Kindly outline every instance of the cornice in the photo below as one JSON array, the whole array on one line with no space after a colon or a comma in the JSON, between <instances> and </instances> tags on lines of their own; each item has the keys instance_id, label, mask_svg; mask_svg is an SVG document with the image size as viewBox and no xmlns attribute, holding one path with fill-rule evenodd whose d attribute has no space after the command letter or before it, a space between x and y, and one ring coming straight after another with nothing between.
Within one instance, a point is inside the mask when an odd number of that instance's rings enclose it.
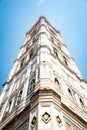
<instances>
[{"instance_id":1,"label":"cornice","mask_svg":"<svg viewBox=\"0 0 87 130\"><path fill-rule=\"evenodd\" d=\"M74 123L76 122L80 125L86 128L87 126L87 122L82 119L78 114L74 113L74 111L70 110L69 107L62 103L61 104L64 115L66 115L68 118L69 120L70 118L73 119Z\"/></svg>"}]
</instances>

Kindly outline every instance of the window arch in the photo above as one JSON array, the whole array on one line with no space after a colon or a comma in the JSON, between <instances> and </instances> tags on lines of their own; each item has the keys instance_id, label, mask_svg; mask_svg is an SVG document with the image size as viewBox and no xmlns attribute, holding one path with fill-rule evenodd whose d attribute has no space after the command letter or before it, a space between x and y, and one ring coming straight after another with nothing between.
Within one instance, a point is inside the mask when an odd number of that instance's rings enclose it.
<instances>
[{"instance_id":1,"label":"window arch","mask_svg":"<svg viewBox=\"0 0 87 130\"><path fill-rule=\"evenodd\" d=\"M21 61L20 62L20 68L22 68L26 63L26 57L23 57Z\"/></svg>"},{"instance_id":2,"label":"window arch","mask_svg":"<svg viewBox=\"0 0 87 130\"><path fill-rule=\"evenodd\" d=\"M34 89L35 87L35 78L33 78L30 83L30 91Z\"/></svg>"},{"instance_id":3,"label":"window arch","mask_svg":"<svg viewBox=\"0 0 87 130\"><path fill-rule=\"evenodd\" d=\"M59 84L59 82L57 78L55 78L55 83Z\"/></svg>"},{"instance_id":4,"label":"window arch","mask_svg":"<svg viewBox=\"0 0 87 130\"><path fill-rule=\"evenodd\" d=\"M81 106L84 106L83 100L80 98L79 99Z\"/></svg>"},{"instance_id":5,"label":"window arch","mask_svg":"<svg viewBox=\"0 0 87 130\"><path fill-rule=\"evenodd\" d=\"M54 47L53 49L55 57L58 58L58 52L56 48Z\"/></svg>"},{"instance_id":6,"label":"window arch","mask_svg":"<svg viewBox=\"0 0 87 130\"><path fill-rule=\"evenodd\" d=\"M68 92L70 95L71 96L72 96L72 92L71 92L70 88L68 88Z\"/></svg>"},{"instance_id":7,"label":"window arch","mask_svg":"<svg viewBox=\"0 0 87 130\"><path fill-rule=\"evenodd\" d=\"M74 97L71 89L69 87L68 89L68 94L70 98L70 99L74 101Z\"/></svg>"},{"instance_id":8,"label":"window arch","mask_svg":"<svg viewBox=\"0 0 87 130\"><path fill-rule=\"evenodd\" d=\"M68 62L65 56L63 56L64 62L68 67Z\"/></svg>"},{"instance_id":9,"label":"window arch","mask_svg":"<svg viewBox=\"0 0 87 130\"><path fill-rule=\"evenodd\" d=\"M29 54L29 59L32 59L33 55L34 57L34 52L33 48L32 48Z\"/></svg>"},{"instance_id":10,"label":"window arch","mask_svg":"<svg viewBox=\"0 0 87 130\"><path fill-rule=\"evenodd\" d=\"M6 113L11 112L12 107L11 109L12 105L12 99L10 99L6 108L5 114L8 114Z\"/></svg>"},{"instance_id":11,"label":"window arch","mask_svg":"<svg viewBox=\"0 0 87 130\"><path fill-rule=\"evenodd\" d=\"M18 105L21 101L23 91L21 89L18 95L17 103Z\"/></svg>"},{"instance_id":12,"label":"window arch","mask_svg":"<svg viewBox=\"0 0 87 130\"><path fill-rule=\"evenodd\" d=\"M54 79L56 85L60 88L60 84L57 78Z\"/></svg>"},{"instance_id":13,"label":"window arch","mask_svg":"<svg viewBox=\"0 0 87 130\"><path fill-rule=\"evenodd\" d=\"M11 111L12 101L11 99L9 102L9 113Z\"/></svg>"},{"instance_id":14,"label":"window arch","mask_svg":"<svg viewBox=\"0 0 87 130\"><path fill-rule=\"evenodd\" d=\"M36 37L34 37L32 41L34 44L36 42L38 38Z\"/></svg>"}]
</instances>

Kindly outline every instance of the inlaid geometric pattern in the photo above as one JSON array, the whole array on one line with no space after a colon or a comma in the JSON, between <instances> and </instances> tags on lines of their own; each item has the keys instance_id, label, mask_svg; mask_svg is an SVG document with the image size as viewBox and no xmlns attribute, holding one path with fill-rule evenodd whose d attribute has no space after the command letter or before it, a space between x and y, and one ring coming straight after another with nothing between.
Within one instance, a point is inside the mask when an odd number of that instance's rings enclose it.
<instances>
[{"instance_id":1,"label":"inlaid geometric pattern","mask_svg":"<svg viewBox=\"0 0 87 130\"><path fill-rule=\"evenodd\" d=\"M51 118L50 116L46 111L42 116L42 120L46 123L48 123L49 122Z\"/></svg>"}]
</instances>

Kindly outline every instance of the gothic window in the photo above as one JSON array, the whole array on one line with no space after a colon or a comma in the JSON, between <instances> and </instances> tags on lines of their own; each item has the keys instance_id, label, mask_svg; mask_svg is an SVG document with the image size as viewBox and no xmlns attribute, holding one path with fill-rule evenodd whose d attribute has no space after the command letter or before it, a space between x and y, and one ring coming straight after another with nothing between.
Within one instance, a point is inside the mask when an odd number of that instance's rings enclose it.
<instances>
[{"instance_id":1,"label":"gothic window","mask_svg":"<svg viewBox=\"0 0 87 130\"><path fill-rule=\"evenodd\" d=\"M33 57L34 53L33 54L33 49L31 49L29 58L31 59Z\"/></svg>"},{"instance_id":2,"label":"gothic window","mask_svg":"<svg viewBox=\"0 0 87 130\"><path fill-rule=\"evenodd\" d=\"M72 93L70 89L68 87L68 92L71 97L72 95Z\"/></svg>"},{"instance_id":3,"label":"gothic window","mask_svg":"<svg viewBox=\"0 0 87 130\"><path fill-rule=\"evenodd\" d=\"M33 43L34 43L38 40L37 39L35 36L33 39Z\"/></svg>"},{"instance_id":4,"label":"gothic window","mask_svg":"<svg viewBox=\"0 0 87 130\"><path fill-rule=\"evenodd\" d=\"M71 100L73 100L73 96L72 92L70 88L68 88L68 93Z\"/></svg>"},{"instance_id":5,"label":"gothic window","mask_svg":"<svg viewBox=\"0 0 87 130\"><path fill-rule=\"evenodd\" d=\"M12 103L12 99L10 102L9 100L9 107L10 107Z\"/></svg>"},{"instance_id":6,"label":"gothic window","mask_svg":"<svg viewBox=\"0 0 87 130\"><path fill-rule=\"evenodd\" d=\"M60 85L59 82L57 78L55 78L55 83L60 89Z\"/></svg>"},{"instance_id":7,"label":"gothic window","mask_svg":"<svg viewBox=\"0 0 87 130\"><path fill-rule=\"evenodd\" d=\"M12 100L11 99L8 103L8 105L6 109L5 114L6 114L11 111Z\"/></svg>"},{"instance_id":8,"label":"gothic window","mask_svg":"<svg viewBox=\"0 0 87 130\"><path fill-rule=\"evenodd\" d=\"M34 89L35 87L35 78L33 78L30 83L30 91Z\"/></svg>"},{"instance_id":9,"label":"gothic window","mask_svg":"<svg viewBox=\"0 0 87 130\"><path fill-rule=\"evenodd\" d=\"M21 60L20 64L20 68L22 68L25 64L25 59L26 61L25 57Z\"/></svg>"},{"instance_id":10,"label":"gothic window","mask_svg":"<svg viewBox=\"0 0 87 130\"><path fill-rule=\"evenodd\" d=\"M65 56L63 56L64 62L68 67L68 62Z\"/></svg>"},{"instance_id":11,"label":"gothic window","mask_svg":"<svg viewBox=\"0 0 87 130\"><path fill-rule=\"evenodd\" d=\"M16 99L17 101L17 92L14 97L14 108L15 108L17 104Z\"/></svg>"},{"instance_id":12,"label":"gothic window","mask_svg":"<svg viewBox=\"0 0 87 130\"><path fill-rule=\"evenodd\" d=\"M84 106L84 104L82 99L80 97L79 99L82 109Z\"/></svg>"},{"instance_id":13,"label":"gothic window","mask_svg":"<svg viewBox=\"0 0 87 130\"><path fill-rule=\"evenodd\" d=\"M59 85L59 82L57 78L55 78L55 83Z\"/></svg>"},{"instance_id":14,"label":"gothic window","mask_svg":"<svg viewBox=\"0 0 87 130\"><path fill-rule=\"evenodd\" d=\"M22 90L21 90L18 95L17 102L18 105L21 101L22 95Z\"/></svg>"},{"instance_id":15,"label":"gothic window","mask_svg":"<svg viewBox=\"0 0 87 130\"><path fill-rule=\"evenodd\" d=\"M54 54L57 59L58 57L58 52L56 48L53 48Z\"/></svg>"}]
</instances>

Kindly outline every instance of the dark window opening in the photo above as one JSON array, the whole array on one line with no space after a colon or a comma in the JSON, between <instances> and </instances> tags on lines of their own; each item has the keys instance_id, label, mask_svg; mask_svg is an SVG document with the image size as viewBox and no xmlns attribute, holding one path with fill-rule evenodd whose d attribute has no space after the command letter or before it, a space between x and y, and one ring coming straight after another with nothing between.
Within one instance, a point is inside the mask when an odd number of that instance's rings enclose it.
<instances>
[{"instance_id":1,"label":"dark window opening","mask_svg":"<svg viewBox=\"0 0 87 130\"><path fill-rule=\"evenodd\" d=\"M65 56L63 56L64 61L67 66L68 64L67 60Z\"/></svg>"},{"instance_id":2,"label":"dark window opening","mask_svg":"<svg viewBox=\"0 0 87 130\"><path fill-rule=\"evenodd\" d=\"M70 89L68 87L68 91L71 96L72 96L72 93Z\"/></svg>"},{"instance_id":3,"label":"dark window opening","mask_svg":"<svg viewBox=\"0 0 87 130\"><path fill-rule=\"evenodd\" d=\"M54 54L58 59L58 50L57 52L56 48L54 48Z\"/></svg>"},{"instance_id":4,"label":"dark window opening","mask_svg":"<svg viewBox=\"0 0 87 130\"><path fill-rule=\"evenodd\" d=\"M9 103L9 107L10 107L12 103L12 99Z\"/></svg>"},{"instance_id":5,"label":"dark window opening","mask_svg":"<svg viewBox=\"0 0 87 130\"><path fill-rule=\"evenodd\" d=\"M19 104L21 101L22 94L22 90L21 90L18 96L17 104Z\"/></svg>"},{"instance_id":6,"label":"dark window opening","mask_svg":"<svg viewBox=\"0 0 87 130\"><path fill-rule=\"evenodd\" d=\"M60 84L57 78L55 78L55 83L58 87L60 90Z\"/></svg>"},{"instance_id":7,"label":"dark window opening","mask_svg":"<svg viewBox=\"0 0 87 130\"><path fill-rule=\"evenodd\" d=\"M35 79L32 79L31 84L35 83Z\"/></svg>"},{"instance_id":8,"label":"dark window opening","mask_svg":"<svg viewBox=\"0 0 87 130\"><path fill-rule=\"evenodd\" d=\"M34 53L33 52L33 48L30 52L30 60L32 58Z\"/></svg>"},{"instance_id":9,"label":"dark window opening","mask_svg":"<svg viewBox=\"0 0 87 130\"><path fill-rule=\"evenodd\" d=\"M35 87L35 79L32 79L30 83L30 91L34 89Z\"/></svg>"},{"instance_id":10,"label":"dark window opening","mask_svg":"<svg viewBox=\"0 0 87 130\"><path fill-rule=\"evenodd\" d=\"M56 82L59 86L59 82L57 78L55 78L55 84Z\"/></svg>"},{"instance_id":11,"label":"dark window opening","mask_svg":"<svg viewBox=\"0 0 87 130\"><path fill-rule=\"evenodd\" d=\"M24 66L25 62L25 57L21 60L20 67L21 68Z\"/></svg>"},{"instance_id":12,"label":"dark window opening","mask_svg":"<svg viewBox=\"0 0 87 130\"><path fill-rule=\"evenodd\" d=\"M34 37L33 40L33 42L34 44L37 40L38 39Z\"/></svg>"},{"instance_id":13,"label":"dark window opening","mask_svg":"<svg viewBox=\"0 0 87 130\"><path fill-rule=\"evenodd\" d=\"M84 104L81 98L79 99L80 101L81 105L85 105Z\"/></svg>"}]
</instances>

